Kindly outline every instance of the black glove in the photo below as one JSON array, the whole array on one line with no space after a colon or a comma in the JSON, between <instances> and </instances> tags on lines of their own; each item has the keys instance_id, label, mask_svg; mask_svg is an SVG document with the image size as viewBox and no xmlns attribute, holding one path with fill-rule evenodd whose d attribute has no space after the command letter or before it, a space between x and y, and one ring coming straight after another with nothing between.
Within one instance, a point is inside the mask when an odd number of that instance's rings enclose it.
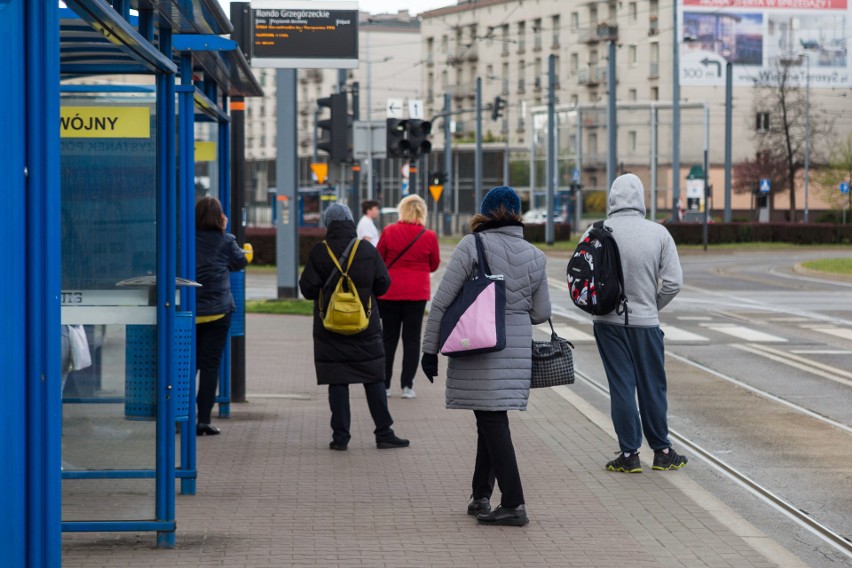
<instances>
[{"instance_id":1,"label":"black glove","mask_svg":"<svg viewBox=\"0 0 852 568\"><path fill-rule=\"evenodd\" d=\"M438 356L435 354L426 353L424 352L421 359L421 367L430 382L434 382L434 377L438 376Z\"/></svg>"}]
</instances>

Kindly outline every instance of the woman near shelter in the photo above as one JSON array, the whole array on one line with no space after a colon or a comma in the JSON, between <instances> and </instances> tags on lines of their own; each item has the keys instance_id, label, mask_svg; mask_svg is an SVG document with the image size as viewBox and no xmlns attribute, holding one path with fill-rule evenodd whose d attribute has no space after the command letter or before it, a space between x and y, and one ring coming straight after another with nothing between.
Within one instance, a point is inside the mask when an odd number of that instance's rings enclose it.
<instances>
[{"instance_id":1,"label":"woman near shelter","mask_svg":"<svg viewBox=\"0 0 852 568\"><path fill-rule=\"evenodd\" d=\"M426 303L431 297L430 274L438 269L440 262L440 255L436 233L425 228L427 210L425 201L419 195L411 195L402 199L398 207L399 221L385 228L376 248L389 269L391 285L388 291L379 298L379 307L382 324L385 353L385 385L389 396L391 386L395 353L401 334L403 351L401 379L402 398L414 398L413 382L417 369L420 350L421 331Z\"/></svg>"},{"instance_id":2,"label":"woman near shelter","mask_svg":"<svg viewBox=\"0 0 852 568\"><path fill-rule=\"evenodd\" d=\"M230 272L238 271L245 267L248 261L244 252L238 245L234 236L225 232L228 220L224 214L220 202L214 197L205 197L197 202L195 210L196 220L196 281L201 284L196 293L196 325L197 367L200 373L197 401L197 435L217 435L221 430L211 424L211 415L219 379L219 369L229 329L231 313L236 309L230 287Z\"/></svg>"},{"instance_id":3,"label":"woman near shelter","mask_svg":"<svg viewBox=\"0 0 852 568\"><path fill-rule=\"evenodd\" d=\"M471 497L467 511L483 524L521 526L528 523L521 479L509 428L508 410L526 410L530 386L532 325L547 321L551 311L546 272L546 258L541 251L524 240L520 200L513 188L502 186L487 192L479 212L471 221L471 229L480 235L492 274L502 275L505 281L506 306L505 323L506 347L501 351L450 358L447 371L446 404L448 408L473 410L476 418L478 438ZM422 368L429 378L437 376L440 323L445 312L461 290L464 282L476 273L478 259L474 235L467 235L459 243L452 256L431 305L423 342ZM492 511L490 503L495 477L502 493L500 506Z\"/></svg>"},{"instance_id":4,"label":"woman near shelter","mask_svg":"<svg viewBox=\"0 0 852 568\"><path fill-rule=\"evenodd\" d=\"M369 322L367 329L353 335L344 335L327 330L324 326L319 307L320 295L326 303L337 285L339 273L325 243L317 243L311 250L299 283L300 289L305 298L314 300L313 336L315 369L318 385L327 385L331 415L332 440L329 445L332 450L347 451L350 438L350 425L349 384L364 384L368 406L375 425L374 435L379 450L409 446L409 441L397 437L391 427L393 421L388 408L384 384L385 360L380 319L376 307L376 298L387 291L390 281L385 265L375 248L360 242L348 272L356 287L362 305L368 310ZM357 238L356 228L350 209L344 205L333 203L324 214L324 221L327 228L326 242L342 267L347 267L348 260L341 257L353 240Z\"/></svg>"}]
</instances>

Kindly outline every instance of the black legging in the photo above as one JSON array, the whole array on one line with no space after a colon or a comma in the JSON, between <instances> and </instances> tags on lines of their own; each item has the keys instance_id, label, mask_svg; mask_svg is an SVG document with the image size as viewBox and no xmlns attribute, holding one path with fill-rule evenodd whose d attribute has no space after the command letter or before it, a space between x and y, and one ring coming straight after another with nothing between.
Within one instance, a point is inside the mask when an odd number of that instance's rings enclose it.
<instances>
[{"instance_id":1,"label":"black legging","mask_svg":"<svg viewBox=\"0 0 852 568\"><path fill-rule=\"evenodd\" d=\"M521 480L510 432L507 411L487 411L473 410L477 420L478 439L476 459L472 482L472 494L474 499L491 498L495 477L502 493L501 506L512 508L525 503Z\"/></svg>"},{"instance_id":2,"label":"black legging","mask_svg":"<svg viewBox=\"0 0 852 568\"><path fill-rule=\"evenodd\" d=\"M395 353L401 334L402 338L403 351L401 381L401 387L407 387L411 388L417 371L420 353L421 330L426 301L399 301L379 300L379 308L383 329L383 338L386 365L385 384L386 389L390 389L391 385Z\"/></svg>"},{"instance_id":3,"label":"black legging","mask_svg":"<svg viewBox=\"0 0 852 568\"><path fill-rule=\"evenodd\" d=\"M229 313L222 318L206 323L196 324L197 368L200 372L200 376L197 397L197 423L210 424L212 411L215 401L215 397L219 379L219 370L224 349L228 336L231 314Z\"/></svg>"}]
</instances>

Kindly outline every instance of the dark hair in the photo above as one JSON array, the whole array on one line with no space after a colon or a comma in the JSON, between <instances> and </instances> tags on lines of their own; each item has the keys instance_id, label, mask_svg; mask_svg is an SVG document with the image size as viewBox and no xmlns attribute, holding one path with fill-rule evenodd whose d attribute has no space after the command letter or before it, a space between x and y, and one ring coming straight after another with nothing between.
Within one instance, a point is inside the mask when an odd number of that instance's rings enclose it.
<instances>
[{"instance_id":1,"label":"dark hair","mask_svg":"<svg viewBox=\"0 0 852 568\"><path fill-rule=\"evenodd\" d=\"M220 202L215 197L205 197L196 202L195 215L196 230L215 230L225 232L225 223L223 217L223 211Z\"/></svg>"},{"instance_id":2,"label":"dark hair","mask_svg":"<svg viewBox=\"0 0 852 568\"><path fill-rule=\"evenodd\" d=\"M522 214L513 212L502 205L497 209L492 211L487 215L480 213L473 216L470 222L471 230L474 231L481 225L488 222L501 221L522 222Z\"/></svg>"},{"instance_id":3,"label":"dark hair","mask_svg":"<svg viewBox=\"0 0 852 568\"><path fill-rule=\"evenodd\" d=\"M380 203L375 200L366 200L361 203L362 214L366 215L369 210L375 207L379 207Z\"/></svg>"}]
</instances>

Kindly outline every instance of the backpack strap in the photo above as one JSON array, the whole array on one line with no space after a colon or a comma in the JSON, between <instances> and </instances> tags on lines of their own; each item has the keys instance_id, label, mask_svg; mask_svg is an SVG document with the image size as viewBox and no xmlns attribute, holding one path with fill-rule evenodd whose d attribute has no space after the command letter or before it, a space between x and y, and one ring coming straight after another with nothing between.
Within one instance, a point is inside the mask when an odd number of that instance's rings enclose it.
<instances>
[{"instance_id":1,"label":"backpack strap","mask_svg":"<svg viewBox=\"0 0 852 568\"><path fill-rule=\"evenodd\" d=\"M615 241L615 245L612 249L614 253L617 270L617 274L619 286L619 297L618 304L615 311L617 315L624 315L626 327L629 323L628 308L627 306L628 300L625 294L623 273L619 249ZM609 227L605 226L604 221L599 221L594 223L593 227L613 233L613 230ZM611 234L608 238L614 238Z\"/></svg>"},{"instance_id":2,"label":"backpack strap","mask_svg":"<svg viewBox=\"0 0 852 568\"><path fill-rule=\"evenodd\" d=\"M403 250L403 251L398 254L387 266L388 269L405 254L426 231L425 226L415 237Z\"/></svg>"}]
</instances>

